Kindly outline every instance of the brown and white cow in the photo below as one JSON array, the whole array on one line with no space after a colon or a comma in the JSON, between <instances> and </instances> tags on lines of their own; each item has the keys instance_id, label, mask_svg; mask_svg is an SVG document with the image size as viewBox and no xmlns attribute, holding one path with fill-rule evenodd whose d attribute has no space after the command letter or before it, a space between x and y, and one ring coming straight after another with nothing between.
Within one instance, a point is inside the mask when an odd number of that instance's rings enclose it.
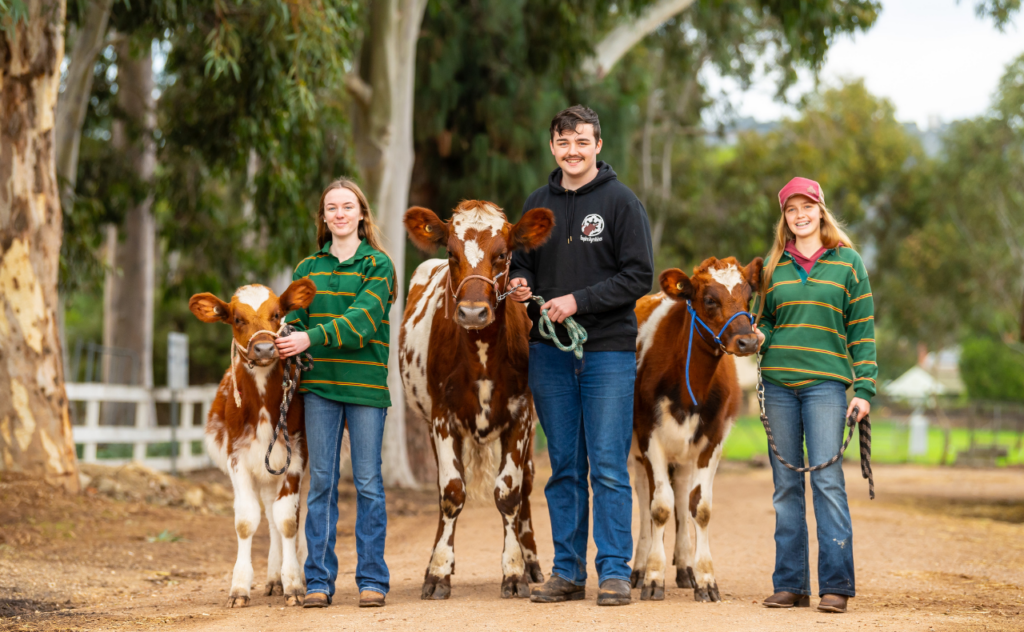
<instances>
[{"instance_id":1,"label":"brown and white cow","mask_svg":"<svg viewBox=\"0 0 1024 632\"><path fill-rule=\"evenodd\" d=\"M634 478L640 507L640 538L636 548L631 584L642 587L641 600L664 600L666 561L663 531L675 508L676 532L674 559L677 587L693 588L696 601L721 601L712 566L708 529L712 506L712 486L723 445L739 411L742 396L732 355L750 355L758 349L749 318L740 315L721 332L734 313L744 312L761 276L762 259L757 258L744 268L732 257L722 260L709 258L695 268L692 278L678 269L668 269L659 276L662 292L639 300L636 309L638 324L638 364L634 404L634 441L631 455L636 463ZM689 300L700 319L719 335L722 345L715 344L713 334L698 326L693 334L689 379L695 402L691 399L685 376L691 321L685 301ZM689 520L695 523L696 555L690 541Z\"/></svg>"},{"instance_id":2,"label":"brown and white cow","mask_svg":"<svg viewBox=\"0 0 1024 632\"><path fill-rule=\"evenodd\" d=\"M440 246L447 247L448 260L431 259L418 266L412 278L400 336L400 368L409 407L429 424L437 463L440 513L435 543L421 592L422 599L447 599L451 592L451 575L454 571L454 535L457 518L467 498L467 486L484 494L491 489L504 524L501 597L529 597L529 581L543 582L532 529L529 498L533 479L532 445L535 413L527 379L529 318L523 305L509 300L499 302L495 292L506 287L511 252L539 247L549 237L554 221L550 209L531 209L513 226L498 207L488 202L462 201L448 223L429 210L415 206L406 213L405 226L415 246L431 254ZM501 454L495 465L491 444L498 439Z\"/></svg>"},{"instance_id":3,"label":"brown and white cow","mask_svg":"<svg viewBox=\"0 0 1024 632\"><path fill-rule=\"evenodd\" d=\"M252 538L261 521L261 500L268 520L270 535L266 595L285 594L287 605L300 605L306 592L303 566L306 555L305 533L300 520L301 480L307 458L302 397L294 397L288 412L287 423L292 449L292 458L287 471L280 475L270 475L265 466L265 458L274 427L277 423L283 394L282 382L283 370L272 336L260 330L277 332L288 311L308 307L316 293L315 283L305 278L292 283L280 298L262 284L239 287L228 304L210 293L195 294L189 301L190 310L203 322L223 322L232 325L234 343L239 345L238 356L223 377L207 421L205 439L207 451L217 466L230 476L234 493L235 529L239 546L232 579L229 607L241 607L249 605L253 571L251 557ZM287 453L282 434L275 445L269 462L275 470L284 467ZM236 383L239 403L235 398Z\"/></svg>"}]
</instances>

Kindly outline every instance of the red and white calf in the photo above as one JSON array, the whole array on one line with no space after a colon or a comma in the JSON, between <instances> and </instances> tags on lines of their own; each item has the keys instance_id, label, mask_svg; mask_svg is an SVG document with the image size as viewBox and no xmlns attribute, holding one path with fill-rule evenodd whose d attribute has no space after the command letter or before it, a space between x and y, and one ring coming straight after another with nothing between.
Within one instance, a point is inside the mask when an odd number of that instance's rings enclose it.
<instances>
[{"instance_id":1,"label":"red and white calf","mask_svg":"<svg viewBox=\"0 0 1024 632\"><path fill-rule=\"evenodd\" d=\"M307 458L302 397L294 397L288 412L287 425L291 440L292 458L287 471L280 475L270 475L265 466L265 458L274 427L277 423L283 394L282 382L283 370L272 335L260 331L277 332L288 311L308 307L316 293L315 284L306 278L292 283L280 298L262 284L239 287L228 304L209 293L196 294L189 301L190 310L203 322L226 322L233 327L233 345L238 344L238 356L223 377L207 421L205 443L210 457L231 478L234 494L235 529L238 543L238 553L231 584L229 607L241 607L249 605L253 571L251 557L252 538L261 520L261 500L269 523L270 537L266 595L285 594L287 605L299 605L304 601L305 583L303 569L306 553L304 530L300 520L301 480ZM287 453L282 434L275 445L270 460L271 468L284 468Z\"/></svg>"},{"instance_id":2,"label":"red and white calf","mask_svg":"<svg viewBox=\"0 0 1024 632\"><path fill-rule=\"evenodd\" d=\"M750 355L758 349L749 318L742 315L759 283L763 261L758 257L743 269L733 257L722 260L707 258L689 277L679 269L668 269L659 276L662 292L639 300L635 311L639 323L637 373L634 404L634 438L632 456L636 464L634 478L640 508L640 537L635 553L631 585L642 587L641 600L664 600L666 561L664 530L675 509L676 523L675 565L677 587L693 588L696 601L721 601L712 565L708 530L712 506L712 486L723 445L739 411L742 396L732 355ZM690 542L689 520L695 524L696 552ZM694 323L688 303L707 328ZM717 334L722 344L714 342Z\"/></svg>"},{"instance_id":3,"label":"red and white calf","mask_svg":"<svg viewBox=\"0 0 1024 632\"><path fill-rule=\"evenodd\" d=\"M512 226L498 208L489 202L463 201L446 224L431 211L416 206L407 212L404 223L412 240L421 250L432 253L442 246L448 249L448 260L428 260L417 268L412 278L400 336L400 367L409 407L429 423L437 464L440 514L435 543L421 593L423 599L448 599L455 566L454 535L457 518L467 498L467 482L475 489L492 491L504 525L503 577L501 597L528 597L530 581L543 582L532 529L529 498L533 479L532 445L535 414L527 379L529 319L523 304L497 300L497 292L506 288L509 262L514 250L536 248L549 237L554 217L549 209L532 209ZM495 439L500 443L500 458L495 467L491 449Z\"/></svg>"}]
</instances>

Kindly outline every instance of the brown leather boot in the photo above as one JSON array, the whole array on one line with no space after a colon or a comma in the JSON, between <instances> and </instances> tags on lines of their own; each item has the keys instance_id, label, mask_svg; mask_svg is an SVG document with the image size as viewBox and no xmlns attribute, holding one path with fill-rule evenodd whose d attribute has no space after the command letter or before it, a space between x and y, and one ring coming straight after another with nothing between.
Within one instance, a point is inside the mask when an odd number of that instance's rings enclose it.
<instances>
[{"instance_id":1,"label":"brown leather boot","mask_svg":"<svg viewBox=\"0 0 1024 632\"><path fill-rule=\"evenodd\" d=\"M360 592L359 601L359 608L374 607L383 607L385 604L385 596L378 592L370 590L365 590Z\"/></svg>"},{"instance_id":2,"label":"brown leather boot","mask_svg":"<svg viewBox=\"0 0 1024 632\"><path fill-rule=\"evenodd\" d=\"M324 593L314 592L306 595L303 605L304 608L326 608L330 603L330 597Z\"/></svg>"},{"instance_id":3,"label":"brown leather boot","mask_svg":"<svg viewBox=\"0 0 1024 632\"><path fill-rule=\"evenodd\" d=\"M785 591L780 591L763 601L763 605L769 608L781 608L804 607L810 607L809 595L800 595Z\"/></svg>"},{"instance_id":4,"label":"brown leather boot","mask_svg":"<svg viewBox=\"0 0 1024 632\"><path fill-rule=\"evenodd\" d=\"M543 585L533 588L530 598L532 602L539 603L554 603L559 602L581 600L585 598L585 587L576 585L556 575L552 575Z\"/></svg>"},{"instance_id":5,"label":"brown leather boot","mask_svg":"<svg viewBox=\"0 0 1024 632\"><path fill-rule=\"evenodd\" d=\"M839 613L845 613L847 609L848 596L835 594L826 594L821 597L817 610L822 612Z\"/></svg>"}]
</instances>

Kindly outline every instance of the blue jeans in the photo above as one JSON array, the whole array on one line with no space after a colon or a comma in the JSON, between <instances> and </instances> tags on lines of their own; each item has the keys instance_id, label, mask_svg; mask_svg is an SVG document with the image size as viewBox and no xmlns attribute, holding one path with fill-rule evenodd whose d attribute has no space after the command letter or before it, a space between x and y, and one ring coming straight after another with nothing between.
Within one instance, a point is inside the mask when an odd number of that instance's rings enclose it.
<instances>
[{"instance_id":1,"label":"blue jeans","mask_svg":"<svg viewBox=\"0 0 1024 632\"><path fill-rule=\"evenodd\" d=\"M792 389L765 382L765 409L779 453L787 461L796 466L804 465L804 439L810 465L817 465L830 459L841 449L847 405L844 383L836 381L824 381L813 386ZM815 518L817 522L819 594L855 595L855 583L851 520L841 460L824 469L810 473ZM805 475L789 470L771 455L774 485L773 503L776 513L776 563L773 578L774 590L810 595L809 548L805 501Z\"/></svg>"},{"instance_id":2,"label":"blue jeans","mask_svg":"<svg viewBox=\"0 0 1024 632\"><path fill-rule=\"evenodd\" d=\"M597 548L596 567L600 579L630 579L632 495L628 472L628 456L631 444L636 357L634 352L585 352L583 360L577 360L573 354L539 342L530 342L529 381L540 423L547 438L552 474L545 488L550 514L555 552L552 574L578 585L585 585L588 535L589 494L587 476L594 491L593 534Z\"/></svg>"},{"instance_id":3,"label":"blue jeans","mask_svg":"<svg viewBox=\"0 0 1024 632\"><path fill-rule=\"evenodd\" d=\"M304 396L307 445L309 450L310 486L307 503L308 512L305 526L308 554L304 567L308 593L318 592L333 596L338 572L338 559L335 551L337 524L339 519L337 490L340 472L339 456L346 420L350 436L352 467L357 496L356 539L357 565L355 578L359 591L372 590L386 595L389 590L389 572L384 559L387 520L384 489L381 472L381 452L386 409L345 403L326 399L307 392Z\"/></svg>"}]
</instances>

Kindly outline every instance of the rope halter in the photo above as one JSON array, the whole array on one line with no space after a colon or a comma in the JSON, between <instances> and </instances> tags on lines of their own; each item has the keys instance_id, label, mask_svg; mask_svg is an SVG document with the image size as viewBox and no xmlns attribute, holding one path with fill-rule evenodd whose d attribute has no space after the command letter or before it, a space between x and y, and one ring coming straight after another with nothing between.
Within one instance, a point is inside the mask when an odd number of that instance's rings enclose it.
<instances>
[{"instance_id":1,"label":"rope halter","mask_svg":"<svg viewBox=\"0 0 1024 632\"><path fill-rule=\"evenodd\" d=\"M287 323L282 323L277 332L266 330L260 330L252 334L249 338L246 347L242 347L233 336L230 354L231 378L234 400L237 407L241 407L241 400L236 378L235 371L236 357L241 356L251 370L254 366L254 362L249 359L249 353L248 348L252 343L252 339L258 335L264 333L269 335L276 340L287 325Z\"/></svg>"},{"instance_id":2,"label":"rope halter","mask_svg":"<svg viewBox=\"0 0 1024 632\"><path fill-rule=\"evenodd\" d=\"M686 300L686 306L690 319L689 336L685 369L686 386L690 397L695 406L700 405L692 390L690 382L690 363L693 344L693 334L698 324L706 330L711 335L714 342L722 352L729 353L721 339L734 319L740 316L746 316L750 321L753 329L754 316L746 311L738 311L729 318L717 334L698 315L692 305L690 300ZM704 336L698 330L698 336L706 342Z\"/></svg>"},{"instance_id":3,"label":"rope halter","mask_svg":"<svg viewBox=\"0 0 1024 632\"><path fill-rule=\"evenodd\" d=\"M457 304L458 300L458 295L462 290L463 287L469 280L476 279L483 281L491 285L494 289L496 297L496 302L500 303L510 294L515 291L515 289L508 291L508 285L509 281L508 274L512 259L510 252L507 256L505 269L497 274L494 278L474 274L465 276L456 289L452 290L451 279L451 269L446 270L448 291L451 295L453 302ZM498 279L505 275L503 288L499 290ZM449 318L448 307L448 303L446 299L444 302L445 310L445 319Z\"/></svg>"}]
</instances>

